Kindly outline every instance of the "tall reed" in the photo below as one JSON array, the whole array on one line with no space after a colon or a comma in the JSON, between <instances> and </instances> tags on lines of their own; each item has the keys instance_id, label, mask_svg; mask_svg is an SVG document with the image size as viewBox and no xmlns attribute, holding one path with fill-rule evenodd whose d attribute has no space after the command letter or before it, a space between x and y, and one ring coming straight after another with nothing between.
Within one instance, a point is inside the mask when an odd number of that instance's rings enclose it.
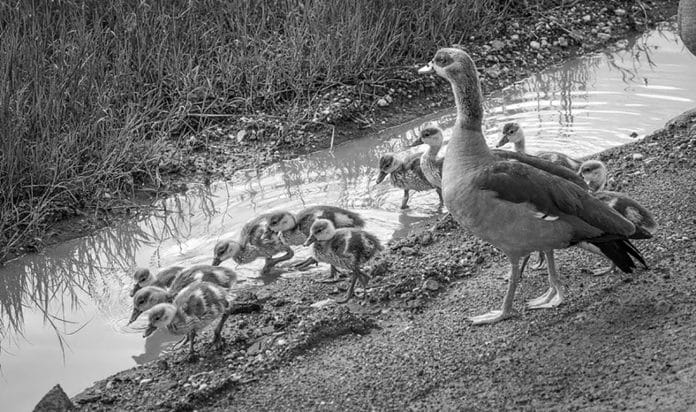
<instances>
[{"instance_id":1,"label":"tall reed","mask_svg":"<svg viewBox=\"0 0 696 412\"><path fill-rule=\"evenodd\" d=\"M0 3L0 261L13 249L40 235L47 222L105 205L113 199L125 198L139 185L151 185L156 177L162 140L187 134L218 118L210 115L240 115L265 110L290 122L312 118L319 97L334 85L367 82L387 69L427 60L437 46L465 42L471 35L484 33L503 17L507 2L498 0L237 0L107 1L91 0L15 0Z\"/></svg>"}]
</instances>

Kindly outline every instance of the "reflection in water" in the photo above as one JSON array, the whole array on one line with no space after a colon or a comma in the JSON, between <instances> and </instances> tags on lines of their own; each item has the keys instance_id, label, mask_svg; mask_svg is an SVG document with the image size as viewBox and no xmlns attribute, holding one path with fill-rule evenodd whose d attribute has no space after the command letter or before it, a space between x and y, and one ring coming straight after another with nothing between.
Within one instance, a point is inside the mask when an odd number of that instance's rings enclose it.
<instances>
[{"instance_id":1,"label":"reflection in water","mask_svg":"<svg viewBox=\"0 0 696 412\"><path fill-rule=\"evenodd\" d=\"M40 254L23 257L0 268L0 380L0 397L14 409L28 409L53 385L59 381L69 394L75 394L94 380L133 365L154 359L175 338L162 333L143 341L139 324L132 328L126 326L130 308L131 274L136 266L145 266L154 270L171 265L188 265L211 262L213 245L222 238L236 237L244 222L260 213L279 208L295 210L314 204L330 204L359 210L367 222L367 228L385 242L405 235L412 224L438 212L438 197L434 191L413 194L408 211L400 210L401 191L386 184L375 185L377 159L384 153L402 151L425 122L436 121L444 128L452 126L456 114L450 109L378 134L338 146L333 152L323 151L291 161L282 162L260 171L241 171L229 182L216 182L209 187L197 186L187 193L164 200L150 216L56 246ZM573 156L584 156L630 140L631 131L641 135L661 126L665 120L693 105L694 90L691 78L695 59L684 51L673 31L659 31L618 45L615 51L572 61L532 77L487 98L486 128L490 144L494 144L505 121L519 121L526 132L529 150L559 150ZM247 288L270 280L258 278L261 260L250 265L234 267ZM296 259L308 257L308 249L298 248ZM302 274L276 272L275 276L296 277ZM444 130L447 139L452 131Z\"/></svg>"}]
</instances>

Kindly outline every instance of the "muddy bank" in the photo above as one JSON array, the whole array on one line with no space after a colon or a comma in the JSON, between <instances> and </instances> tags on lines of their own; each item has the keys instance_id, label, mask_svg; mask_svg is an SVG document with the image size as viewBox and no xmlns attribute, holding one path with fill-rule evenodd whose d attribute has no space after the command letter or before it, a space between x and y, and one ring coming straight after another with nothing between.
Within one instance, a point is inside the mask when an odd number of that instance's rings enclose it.
<instances>
[{"instance_id":1,"label":"muddy bank","mask_svg":"<svg viewBox=\"0 0 696 412\"><path fill-rule=\"evenodd\" d=\"M696 402L694 387L696 346L694 264L688 257L696 253L695 204L696 196L696 123L693 118L649 135L645 140L599 154L611 172L610 189L624 191L653 211L660 227L654 240L636 242L651 266L649 271L593 277L590 270L607 263L576 249L557 253L567 299L559 309L527 311L522 303L546 290L544 271L526 274L516 298L517 317L491 327L472 327L465 318L499 306L505 287L506 260L497 252L448 221L440 222L434 234L427 230L435 219L416 226L407 238L389 245L388 251L373 267L374 278L366 297L339 307L324 300L343 292L344 284L329 285L314 282L321 274L309 272L305 277L277 282L245 296L264 305L262 312L235 316L223 331L227 344L220 352L199 344L200 360L187 363L184 351L176 351L144 366L122 372L97 383L72 399L81 409L220 409L257 410L280 409L355 409L452 408L473 407L479 409L522 408L536 409L569 408L690 409Z\"/></svg>"},{"instance_id":2,"label":"muddy bank","mask_svg":"<svg viewBox=\"0 0 696 412\"><path fill-rule=\"evenodd\" d=\"M297 123L287 122L285 113L260 113L244 116L224 115L219 118L220 122L193 136L173 136L166 140L158 159L157 183L140 188L130 199L112 199L97 210L78 211L78 216L53 223L43 236L36 236L8 257L39 250L43 247L90 233L119 219L132 219L154 200L185 190L190 182L206 182L228 178L240 170L260 168L282 159L288 159L396 125L453 104L450 91L438 77L416 75L415 66L384 68L382 76L355 84L327 85L321 108L312 119ZM499 89L572 56L597 50L636 31L640 31L676 14L677 1L656 0L637 3L626 1L603 2L599 1L571 2L546 10L520 7L517 15L495 28L489 28L488 34L461 42L481 69L482 86L486 93Z\"/></svg>"}]
</instances>

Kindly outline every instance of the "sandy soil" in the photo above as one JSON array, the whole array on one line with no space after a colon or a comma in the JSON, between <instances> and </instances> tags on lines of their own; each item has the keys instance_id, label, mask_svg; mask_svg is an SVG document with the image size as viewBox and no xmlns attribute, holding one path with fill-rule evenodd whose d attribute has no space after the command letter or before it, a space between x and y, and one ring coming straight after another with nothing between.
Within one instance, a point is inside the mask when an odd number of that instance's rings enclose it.
<instances>
[{"instance_id":1,"label":"sandy soil","mask_svg":"<svg viewBox=\"0 0 696 412\"><path fill-rule=\"evenodd\" d=\"M261 313L236 316L224 331L228 346L219 351L200 344L201 358L195 362L186 361L183 352L176 352L148 365L122 372L102 381L73 399L83 409L265 410L466 409L613 409L684 410L696 407L696 302L695 271L696 233L694 206L696 199L696 122L691 121L652 133L646 140L600 154L612 172L610 188L623 190L654 212L661 227L653 240L635 242L650 264L650 271L594 277L589 271L607 263L595 256L573 249L556 253L566 289L566 302L557 309L530 311L522 303L546 291L544 271L530 271L523 280L516 299L517 316L505 322L487 327L472 327L466 318L499 306L506 287L507 262L499 253L448 221L441 222L433 235L427 229L436 219L413 228L413 234L393 244L376 264L368 296L343 306L331 305L316 308L311 305L341 292L344 286L315 283L316 273L266 286L248 297L264 303Z\"/></svg>"}]
</instances>

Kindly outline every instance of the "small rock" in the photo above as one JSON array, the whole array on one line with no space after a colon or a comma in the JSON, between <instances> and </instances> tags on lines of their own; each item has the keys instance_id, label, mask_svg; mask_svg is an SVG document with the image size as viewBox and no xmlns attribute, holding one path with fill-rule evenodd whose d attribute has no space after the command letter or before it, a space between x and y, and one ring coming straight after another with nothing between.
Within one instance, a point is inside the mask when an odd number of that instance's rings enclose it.
<instances>
[{"instance_id":1,"label":"small rock","mask_svg":"<svg viewBox=\"0 0 696 412\"><path fill-rule=\"evenodd\" d=\"M638 133L634 131L629 135L632 138L636 138L638 137Z\"/></svg>"},{"instance_id":2,"label":"small rock","mask_svg":"<svg viewBox=\"0 0 696 412\"><path fill-rule=\"evenodd\" d=\"M658 314L664 315L671 311L672 306L669 302L662 300L659 301L655 303L655 310L656 310Z\"/></svg>"},{"instance_id":3,"label":"small rock","mask_svg":"<svg viewBox=\"0 0 696 412\"><path fill-rule=\"evenodd\" d=\"M499 69L497 64L493 66L485 69L484 71L486 75L492 78L498 78L500 75L500 69Z\"/></svg>"},{"instance_id":4,"label":"small rock","mask_svg":"<svg viewBox=\"0 0 696 412\"><path fill-rule=\"evenodd\" d=\"M199 386L198 390L203 391L208 388L208 384L204 383Z\"/></svg>"},{"instance_id":5,"label":"small rock","mask_svg":"<svg viewBox=\"0 0 696 412\"><path fill-rule=\"evenodd\" d=\"M643 159L643 155L640 153L633 153L631 156L632 160L637 161L641 161Z\"/></svg>"},{"instance_id":6,"label":"small rock","mask_svg":"<svg viewBox=\"0 0 696 412\"><path fill-rule=\"evenodd\" d=\"M614 10L614 14L617 16L621 17L626 15L626 10L621 8L617 8Z\"/></svg>"},{"instance_id":7,"label":"small rock","mask_svg":"<svg viewBox=\"0 0 696 412\"><path fill-rule=\"evenodd\" d=\"M74 405L59 384L57 384L41 398L34 408L34 412L53 411L66 411L75 409Z\"/></svg>"},{"instance_id":8,"label":"small rock","mask_svg":"<svg viewBox=\"0 0 696 412\"><path fill-rule=\"evenodd\" d=\"M417 252L414 248L407 246L401 248L401 252L402 254L411 256L417 254Z\"/></svg>"},{"instance_id":9,"label":"small rock","mask_svg":"<svg viewBox=\"0 0 696 412\"><path fill-rule=\"evenodd\" d=\"M611 37L611 35L607 33L598 33L597 36L600 39L604 41L609 40Z\"/></svg>"},{"instance_id":10,"label":"small rock","mask_svg":"<svg viewBox=\"0 0 696 412\"><path fill-rule=\"evenodd\" d=\"M433 241L433 237L431 232L424 232L420 235L419 239L419 243L424 246L426 246L432 243Z\"/></svg>"},{"instance_id":11,"label":"small rock","mask_svg":"<svg viewBox=\"0 0 696 412\"><path fill-rule=\"evenodd\" d=\"M242 143L245 139L247 135L248 134L246 130L241 130L237 133L236 138L237 143Z\"/></svg>"},{"instance_id":12,"label":"small rock","mask_svg":"<svg viewBox=\"0 0 696 412\"><path fill-rule=\"evenodd\" d=\"M514 34L510 36L510 39L514 41L515 41L519 40L519 36L518 34Z\"/></svg>"},{"instance_id":13,"label":"small rock","mask_svg":"<svg viewBox=\"0 0 696 412\"><path fill-rule=\"evenodd\" d=\"M494 50L500 50L505 47L505 43L502 41L498 40L494 40L490 42L491 46Z\"/></svg>"},{"instance_id":14,"label":"small rock","mask_svg":"<svg viewBox=\"0 0 696 412\"><path fill-rule=\"evenodd\" d=\"M541 48L541 44L539 42L535 41L531 41L530 43L530 47L534 49L539 49Z\"/></svg>"},{"instance_id":15,"label":"small rock","mask_svg":"<svg viewBox=\"0 0 696 412\"><path fill-rule=\"evenodd\" d=\"M436 291L440 288L440 285L438 281L434 279L430 278L424 281L422 288L427 290Z\"/></svg>"},{"instance_id":16,"label":"small rock","mask_svg":"<svg viewBox=\"0 0 696 412\"><path fill-rule=\"evenodd\" d=\"M593 18L589 15L586 15L582 17L582 20L586 23L590 22L592 19Z\"/></svg>"},{"instance_id":17,"label":"small rock","mask_svg":"<svg viewBox=\"0 0 696 412\"><path fill-rule=\"evenodd\" d=\"M380 107L385 107L389 106L389 102L384 98L380 98L377 102L377 105Z\"/></svg>"},{"instance_id":18,"label":"small rock","mask_svg":"<svg viewBox=\"0 0 696 412\"><path fill-rule=\"evenodd\" d=\"M559 37L558 41L558 45L561 47L568 47L569 44L567 39L564 37Z\"/></svg>"},{"instance_id":19,"label":"small rock","mask_svg":"<svg viewBox=\"0 0 696 412\"><path fill-rule=\"evenodd\" d=\"M153 380L152 378L144 378L146 379L142 379L139 383L139 385L145 385L150 383L154 381Z\"/></svg>"}]
</instances>

